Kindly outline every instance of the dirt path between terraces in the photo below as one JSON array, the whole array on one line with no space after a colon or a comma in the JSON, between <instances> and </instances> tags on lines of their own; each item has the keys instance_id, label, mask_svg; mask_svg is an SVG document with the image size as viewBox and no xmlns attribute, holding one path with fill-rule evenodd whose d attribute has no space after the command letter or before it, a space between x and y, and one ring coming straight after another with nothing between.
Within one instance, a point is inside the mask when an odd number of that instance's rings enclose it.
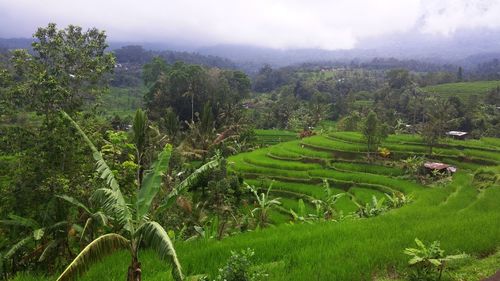
<instances>
[{"instance_id":1,"label":"dirt path between terraces","mask_svg":"<svg viewBox=\"0 0 500 281\"><path fill-rule=\"evenodd\" d=\"M500 269L496 274L488 278L481 280L484 281L500 281Z\"/></svg>"}]
</instances>

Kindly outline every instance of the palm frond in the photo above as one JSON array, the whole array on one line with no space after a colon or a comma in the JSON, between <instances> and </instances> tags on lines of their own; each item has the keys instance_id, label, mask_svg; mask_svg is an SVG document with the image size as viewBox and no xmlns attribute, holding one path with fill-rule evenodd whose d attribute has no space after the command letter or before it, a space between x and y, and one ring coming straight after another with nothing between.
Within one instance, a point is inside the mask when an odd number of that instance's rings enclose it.
<instances>
[{"instance_id":1,"label":"palm frond","mask_svg":"<svg viewBox=\"0 0 500 281\"><path fill-rule=\"evenodd\" d=\"M100 225L104 226L108 224L108 216L102 212L100 210L92 215L92 217L95 221L99 222Z\"/></svg>"},{"instance_id":2,"label":"palm frond","mask_svg":"<svg viewBox=\"0 0 500 281\"><path fill-rule=\"evenodd\" d=\"M168 195L166 199L160 208L161 209L168 207L172 204L175 198L184 191L196 183L204 173L217 167L220 165L220 158L217 158L213 160L206 163L197 169L192 173L185 179L177 185L174 188Z\"/></svg>"},{"instance_id":3,"label":"palm frond","mask_svg":"<svg viewBox=\"0 0 500 281\"><path fill-rule=\"evenodd\" d=\"M65 112L61 110L61 113L75 128L82 137L92 151L94 160L95 160L97 165L96 170L99 174L101 178L105 180L107 185L111 187L111 189L119 191L119 185L115 178L113 173L107 164L99 151L85 133L77 123Z\"/></svg>"},{"instance_id":4,"label":"palm frond","mask_svg":"<svg viewBox=\"0 0 500 281\"><path fill-rule=\"evenodd\" d=\"M60 198L72 204L73 205L82 209L89 214L91 214L91 211L82 203L76 199L72 197L65 195L56 195L56 197Z\"/></svg>"},{"instance_id":5,"label":"palm frond","mask_svg":"<svg viewBox=\"0 0 500 281\"><path fill-rule=\"evenodd\" d=\"M6 254L5 252L4 259L9 259L15 254L23 247L27 244L33 241L34 241L33 235L28 235L28 236L24 238L12 246Z\"/></svg>"},{"instance_id":6,"label":"palm frond","mask_svg":"<svg viewBox=\"0 0 500 281\"><path fill-rule=\"evenodd\" d=\"M137 206L137 213L136 215L138 219L142 218L148 211L150 207L153 200L157 194L160 189L162 182L163 174L167 171L172 151L172 146L168 143L163 150L158 156L157 162L156 160L151 169L145 176L138 194L136 206Z\"/></svg>"},{"instance_id":7,"label":"palm frond","mask_svg":"<svg viewBox=\"0 0 500 281\"><path fill-rule=\"evenodd\" d=\"M29 218L26 218L12 214L9 215L10 220L0 220L0 224L15 226L21 226L26 227L32 229L36 229L40 227L38 223L34 220Z\"/></svg>"},{"instance_id":8,"label":"palm frond","mask_svg":"<svg viewBox=\"0 0 500 281\"><path fill-rule=\"evenodd\" d=\"M133 127L132 125L133 132L134 142L138 151L143 153L146 140L146 133L148 126L147 127L148 120L146 115L144 111L140 109L137 109L133 122Z\"/></svg>"},{"instance_id":9,"label":"palm frond","mask_svg":"<svg viewBox=\"0 0 500 281\"><path fill-rule=\"evenodd\" d=\"M59 240L52 240L52 241L51 240L47 246L46 246L44 250L40 256L38 260L38 262L41 262L45 260L48 255L49 255L51 251L57 248Z\"/></svg>"},{"instance_id":10,"label":"palm frond","mask_svg":"<svg viewBox=\"0 0 500 281\"><path fill-rule=\"evenodd\" d=\"M176 281L183 281L183 276L181 266L178 260L177 255L172 242L164 228L156 222L146 222L138 231L142 236L145 243L154 250L156 251L160 258L169 262L172 267L172 275Z\"/></svg>"},{"instance_id":11,"label":"palm frond","mask_svg":"<svg viewBox=\"0 0 500 281\"><path fill-rule=\"evenodd\" d=\"M101 188L94 191L92 195L91 199L99 203L105 213L109 215L118 221L124 228L126 230L133 233L132 222L132 215L128 205L125 202L123 198L121 193L111 189L105 188Z\"/></svg>"},{"instance_id":12,"label":"palm frond","mask_svg":"<svg viewBox=\"0 0 500 281\"><path fill-rule=\"evenodd\" d=\"M93 152L93 156L96 161L97 165L96 171L99 173L100 177L106 181L106 183L110 188L110 192L100 192L100 193L109 196L103 196L101 197L113 198L113 200L107 200L108 208L112 202L115 206L113 209L118 212L114 212L114 213L122 224L126 230L132 231L132 226L131 222L132 216L130 210L127 205L124 197L120 190L119 185L112 171L107 164L102 156L102 155L80 127L65 111L61 111L61 113L76 129Z\"/></svg>"},{"instance_id":13,"label":"palm frond","mask_svg":"<svg viewBox=\"0 0 500 281\"><path fill-rule=\"evenodd\" d=\"M130 241L118 234L110 233L99 237L86 246L70 264L58 278L57 281L75 280L89 268L91 264L95 263L105 256L110 254L119 249L129 249L130 245Z\"/></svg>"},{"instance_id":14,"label":"palm frond","mask_svg":"<svg viewBox=\"0 0 500 281\"><path fill-rule=\"evenodd\" d=\"M93 218L91 217L87 219L83 228L81 232L80 239L81 242L85 236L87 229L89 228L93 221Z\"/></svg>"}]
</instances>

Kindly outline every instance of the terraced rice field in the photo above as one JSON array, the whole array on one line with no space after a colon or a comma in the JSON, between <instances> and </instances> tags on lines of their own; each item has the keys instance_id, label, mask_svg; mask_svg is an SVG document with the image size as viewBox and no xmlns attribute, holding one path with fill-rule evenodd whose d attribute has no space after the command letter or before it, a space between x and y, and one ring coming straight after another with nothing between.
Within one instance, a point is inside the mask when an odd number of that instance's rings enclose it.
<instances>
[{"instance_id":1,"label":"terraced rice field","mask_svg":"<svg viewBox=\"0 0 500 281\"><path fill-rule=\"evenodd\" d=\"M500 86L500 81L475 81L473 82L468 82L448 83L437 85L425 87L422 89L430 93L436 94L440 96L447 97L455 96L460 98L465 101L471 96L476 95L480 97L486 94L491 90L499 86Z\"/></svg>"},{"instance_id":2,"label":"terraced rice field","mask_svg":"<svg viewBox=\"0 0 500 281\"><path fill-rule=\"evenodd\" d=\"M327 178L331 187L337 192L346 192L348 196L343 197L337 208L345 214L356 210L353 201L364 203L368 202L374 195L378 198L396 191L408 194L428 188L410 180L404 175L404 171L395 164L394 160L402 159L415 155L425 155L428 149L418 135L391 135L381 144L392 152L389 160L372 163L366 163L366 147L360 134L355 132L333 132L328 134L278 144L251 152L237 155L228 159L233 170L243 175L247 182L265 190L274 179L273 189L276 196L284 199L283 209L297 209L297 199L303 199L306 204L316 198L321 198L323 194L322 180ZM444 140L441 145L434 149L433 159L457 165L460 170L473 170L482 165L500 165L500 140L493 138L485 138L480 140L472 140L464 141L449 139ZM281 220L274 223L281 223L286 222L292 218L280 216Z\"/></svg>"},{"instance_id":3,"label":"terraced rice field","mask_svg":"<svg viewBox=\"0 0 500 281\"><path fill-rule=\"evenodd\" d=\"M285 142L297 139L298 134L295 132L284 130L266 130L256 129L255 132L258 145L259 144L264 146L271 145L283 142Z\"/></svg>"}]
</instances>

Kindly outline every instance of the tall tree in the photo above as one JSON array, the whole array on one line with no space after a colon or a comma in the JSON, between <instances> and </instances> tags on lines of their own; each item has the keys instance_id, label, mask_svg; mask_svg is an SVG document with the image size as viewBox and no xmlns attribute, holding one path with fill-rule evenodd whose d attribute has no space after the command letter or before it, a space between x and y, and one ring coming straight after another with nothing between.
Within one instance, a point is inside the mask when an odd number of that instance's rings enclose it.
<instances>
[{"instance_id":1,"label":"tall tree","mask_svg":"<svg viewBox=\"0 0 500 281\"><path fill-rule=\"evenodd\" d=\"M372 154L370 153L376 151L382 140L387 137L387 129L385 125L380 121L375 112L370 111L367 116L362 126L362 132L367 145L368 158Z\"/></svg>"},{"instance_id":2,"label":"tall tree","mask_svg":"<svg viewBox=\"0 0 500 281\"><path fill-rule=\"evenodd\" d=\"M30 134L25 136L30 145L19 154L19 162L28 164L18 166L12 184L16 200L31 206L23 209L19 204L12 211L20 215L29 217L39 221L54 222L66 219L65 206L57 202L53 195L68 190L74 195L82 196L85 192L83 186L88 184L88 177L82 176L82 171L92 168L92 164L83 157L82 147L78 145L74 134L65 129L65 122L58 113L62 108L74 116L95 98L106 91L108 74L114 69L114 58L112 54L104 52L107 46L105 33L94 28L84 31L79 27L71 25L64 29L59 29L52 23L46 27L40 28L35 33L31 52L24 50L15 50L11 60L16 77L15 94L10 96L11 102L16 105L15 112L35 112L38 116L32 117L37 121L28 123ZM9 141L19 142L19 135L12 135ZM86 116L86 120L93 119L90 111ZM20 129L27 129L24 124Z\"/></svg>"},{"instance_id":3,"label":"tall tree","mask_svg":"<svg viewBox=\"0 0 500 281\"><path fill-rule=\"evenodd\" d=\"M427 145L429 149L429 155L432 155L433 148L439 143L440 138L442 138L447 130L448 130L454 125L456 125L456 120L454 119L455 111L453 107L448 100L436 98L437 97L430 97L425 100L425 121L422 126L421 131L421 135L424 141Z\"/></svg>"},{"instance_id":4,"label":"tall tree","mask_svg":"<svg viewBox=\"0 0 500 281\"><path fill-rule=\"evenodd\" d=\"M463 68L461 67L459 67L457 73L457 80L458 82L462 82L463 80Z\"/></svg>"},{"instance_id":5,"label":"tall tree","mask_svg":"<svg viewBox=\"0 0 500 281\"><path fill-rule=\"evenodd\" d=\"M18 50L14 52L13 62L17 72L22 78L21 86L24 90L26 101L31 110L47 115L58 111L62 109L70 113L80 109L86 100L92 99L106 90L107 73L111 72L114 67L114 55L104 52L107 47L105 33L95 28L83 31L81 27L70 25L64 29L57 29L56 24L50 23L47 27L38 29L34 35L35 41L32 45L33 49L33 55L24 50Z\"/></svg>"}]
</instances>

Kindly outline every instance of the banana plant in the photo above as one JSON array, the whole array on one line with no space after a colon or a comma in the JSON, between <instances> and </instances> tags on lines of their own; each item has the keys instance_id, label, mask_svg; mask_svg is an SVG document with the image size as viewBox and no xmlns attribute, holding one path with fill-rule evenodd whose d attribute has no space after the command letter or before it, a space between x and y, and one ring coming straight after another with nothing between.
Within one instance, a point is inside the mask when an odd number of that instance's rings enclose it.
<instances>
[{"instance_id":1,"label":"banana plant","mask_svg":"<svg viewBox=\"0 0 500 281\"><path fill-rule=\"evenodd\" d=\"M105 214L112 218L114 223L120 226L120 230L114 233L108 233L98 237L86 246L68 266L59 277L57 281L71 280L76 279L101 258L118 250L126 250L130 252L131 262L128 268L127 281L141 281L141 264L138 258L139 250L144 246L150 247L159 255L160 259L164 260L171 265L173 278L178 281L184 279L180 263L172 242L164 228L157 222L150 219L153 209L153 202L161 188L163 175L168 169L172 146L167 144L159 154L156 161L148 170L139 166L138 175L138 189L133 198L126 198L122 193L112 171L104 160L101 154L79 126L71 117L64 112L60 112L73 125L93 152L93 156L97 164L96 170L99 175L106 183L105 187L95 190L91 199L98 202ZM160 207L168 207L180 193L189 188L203 173L219 165L219 159L214 159L200 167L185 179L173 187ZM145 116L139 109L133 124L140 124L132 131L137 132L145 132ZM144 151L145 136L134 135L139 154Z\"/></svg>"},{"instance_id":2,"label":"banana plant","mask_svg":"<svg viewBox=\"0 0 500 281\"><path fill-rule=\"evenodd\" d=\"M406 248L403 252L411 257L408 264L415 269L414 275L415 279L422 280L441 280L442 274L446 266L449 261L467 258L469 256L465 253L454 255L445 255L444 252L440 247L440 241L433 241L428 247L422 241L415 237L415 242L418 248Z\"/></svg>"},{"instance_id":3,"label":"banana plant","mask_svg":"<svg viewBox=\"0 0 500 281\"><path fill-rule=\"evenodd\" d=\"M395 191L397 192L394 192L390 195L386 193L385 195L387 199L388 199L387 204L389 208L399 208L411 202L413 199L411 195L408 195L408 196L401 192Z\"/></svg>"},{"instance_id":4,"label":"banana plant","mask_svg":"<svg viewBox=\"0 0 500 281\"><path fill-rule=\"evenodd\" d=\"M316 216L319 218L323 218L326 220L332 220L338 217L337 211L335 206L338 200L346 195L345 193L341 193L335 194L330 187L328 180L324 179L323 182L324 192L324 196L322 199L318 199L312 200L316 207Z\"/></svg>"},{"instance_id":5,"label":"banana plant","mask_svg":"<svg viewBox=\"0 0 500 281\"><path fill-rule=\"evenodd\" d=\"M292 209L289 210L290 213L293 219L293 222L299 222L312 223L312 221L318 218L316 215L311 214L307 214L305 204L303 200L304 199L299 199L298 202L297 208L297 212L296 212Z\"/></svg>"},{"instance_id":6,"label":"banana plant","mask_svg":"<svg viewBox=\"0 0 500 281\"><path fill-rule=\"evenodd\" d=\"M386 211L386 207L384 205L385 199L386 198L382 197L378 200L374 194L372 197L372 201L363 205L359 203L354 200L352 201L357 205L358 209L356 213L359 217L363 218L367 218L376 216L381 214Z\"/></svg>"},{"instance_id":7,"label":"banana plant","mask_svg":"<svg viewBox=\"0 0 500 281\"><path fill-rule=\"evenodd\" d=\"M257 217L257 226L263 228L269 225L269 211L281 205L280 198L276 198L272 199L270 198L269 194L272 188L272 182L269 186L266 192L263 192L259 194L255 188L245 183L247 189L251 191L254 195L257 205L258 206L251 211L252 216Z\"/></svg>"},{"instance_id":8,"label":"banana plant","mask_svg":"<svg viewBox=\"0 0 500 281\"><path fill-rule=\"evenodd\" d=\"M44 261L49 255L54 253L62 245L66 243L68 226L68 222L64 221L57 222L53 224L44 226L40 224L35 220L11 214L7 220L0 220L0 224L5 225L24 228L27 232L26 236L22 237L3 254L3 261L7 262L13 259L15 255L24 249L28 251L25 257L38 257L39 262Z\"/></svg>"},{"instance_id":9,"label":"banana plant","mask_svg":"<svg viewBox=\"0 0 500 281\"><path fill-rule=\"evenodd\" d=\"M84 212L87 217L84 225L80 234L80 242L84 241L87 234L92 242L96 231L99 227L104 227L108 226L109 218L103 211L94 209L90 206L86 206L85 204L74 198L66 195L59 195L57 197L63 200L84 211Z\"/></svg>"}]
</instances>

